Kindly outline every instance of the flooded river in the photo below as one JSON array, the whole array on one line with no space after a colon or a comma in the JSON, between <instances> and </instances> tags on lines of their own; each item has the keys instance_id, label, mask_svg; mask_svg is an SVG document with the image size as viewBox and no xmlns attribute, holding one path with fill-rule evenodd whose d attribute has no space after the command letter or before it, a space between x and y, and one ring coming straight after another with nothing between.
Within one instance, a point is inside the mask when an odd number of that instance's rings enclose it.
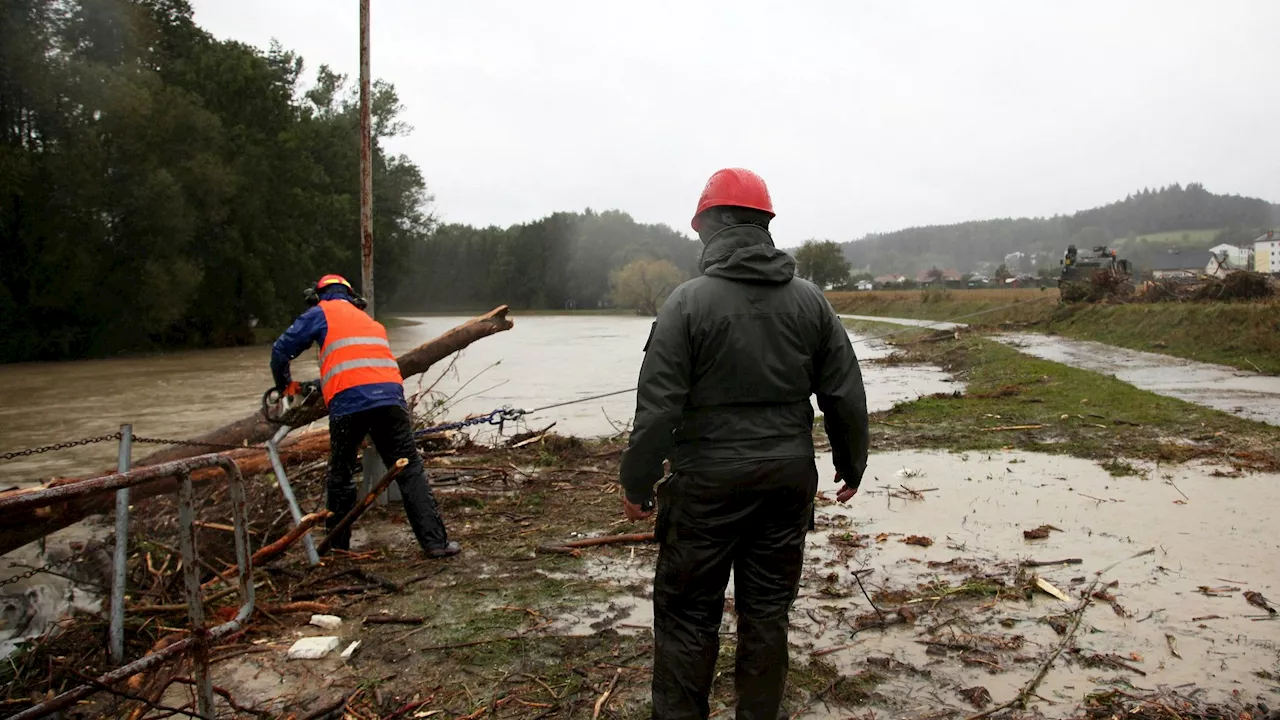
<instances>
[{"instance_id":1,"label":"flooded river","mask_svg":"<svg viewBox=\"0 0 1280 720\"><path fill-rule=\"evenodd\" d=\"M261 394L270 385L269 346L181 352L143 357L58 363L34 363L0 366L0 385L7 389L0 403L0 452L114 432L124 422L133 423L135 435L183 439L247 415L259 406ZM651 321L646 318L618 316L516 316L514 329L477 342L462 353L451 371L445 372L446 361L405 385L409 393L432 386L444 396L452 396L447 414L449 420L506 406L534 408L567 400L634 387ZM560 408L527 419L530 427L543 427L554 421L560 433L587 436L609 435L634 416L634 392ZM921 395L956 388L938 368L890 366L862 363L871 408L880 410ZM114 466L115 449L111 442L10 461L3 465L6 484L58 475L71 475ZM415 317L417 324L393 329L388 334L398 355L464 322L467 317ZM313 351L294 361L295 375L302 380L319 375ZM889 348L876 342L855 344L861 360L887 356ZM152 448L138 449L142 456Z\"/></svg>"},{"instance_id":2,"label":"flooded river","mask_svg":"<svg viewBox=\"0 0 1280 720\"><path fill-rule=\"evenodd\" d=\"M136 436L184 439L241 417L258 407L262 391L270 384L268 347L182 352L135 358L0 366L0 385L8 389L0 405L0 452L115 432L122 422L132 422ZM643 318L608 316L516 316L514 329L479 341L460 354L451 368L446 361L405 385L409 394L434 387L434 397L447 399L444 416L452 420L506 406L532 408L635 386L651 321ZM68 607L94 608L97 596L60 579L41 575L0 592L0 658L7 654L14 639L39 634ZM608 398L554 409L527 418L526 426L540 428L555 422L557 432L582 436L608 435L626 425L634 415L634 391ZM108 442L4 462L4 486L21 485L52 476L82 474L115 466L116 444ZM866 361L861 365L872 409L883 409L918 395L959 388L937 367L888 366ZM0 566L0 578L65 554L68 543L105 533L104 526L81 524L52 536L45 552L34 544L8 555ZM466 317L419 317L416 324L390 330L393 350L399 355L465 321ZM857 342L855 348L863 361L887 356L891 350L879 342ZM309 352L293 363L299 380L318 376L314 355ZM146 455L153 446L141 446L136 455ZM87 566L84 575L104 576ZM91 567L106 559L94 558Z\"/></svg>"}]
</instances>

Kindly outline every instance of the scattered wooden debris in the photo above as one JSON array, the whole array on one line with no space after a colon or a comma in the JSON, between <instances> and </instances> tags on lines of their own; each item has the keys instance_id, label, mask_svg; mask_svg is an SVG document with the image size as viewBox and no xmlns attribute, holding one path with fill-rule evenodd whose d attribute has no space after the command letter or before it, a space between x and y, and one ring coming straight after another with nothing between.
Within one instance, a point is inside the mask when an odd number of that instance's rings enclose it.
<instances>
[{"instance_id":1,"label":"scattered wooden debris","mask_svg":"<svg viewBox=\"0 0 1280 720\"><path fill-rule=\"evenodd\" d=\"M1277 614L1277 610L1270 606L1268 600L1259 593L1251 590L1244 593L1245 600L1250 604L1265 610L1270 614L1274 615Z\"/></svg>"},{"instance_id":2,"label":"scattered wooden debris","mask_svg":"<svg viewBox=\"0 0 1280 720\"><path fill-rule=\"evenodd\" d=\"M1021 564L1022 567L1033 568L1047 567L1061 565L1075 565L1082 564L1083 560L1079 558L1067 558L1067 559L1048 561L1025 560Z\"/></svg>"},{"instance_id":3,"label":"scattered wooden debris","mask_svg":"<svg viewBox=\"0 0 1280 720\"><path fill-rule=\"evenodd\" d=\"M1048 538L1051 531L1055 531L1062 532L1059 528L1046 524L1030 530L1023 530L1024 539L1029 540L1040 539L1044 539Z\"/></svg>"},{"instance_id":4,"label":"scattered wooden debris","mask_svg":"<svg viewBox=\"0 0 1280 720\"><path fill-rule=\"evenodd\" d=\"M1037 588L1049 595L1064 602L1070 602L1070 597L1056 587L1040 576L1036 576L1033 582Z\"/></svg>"}]
</instances>

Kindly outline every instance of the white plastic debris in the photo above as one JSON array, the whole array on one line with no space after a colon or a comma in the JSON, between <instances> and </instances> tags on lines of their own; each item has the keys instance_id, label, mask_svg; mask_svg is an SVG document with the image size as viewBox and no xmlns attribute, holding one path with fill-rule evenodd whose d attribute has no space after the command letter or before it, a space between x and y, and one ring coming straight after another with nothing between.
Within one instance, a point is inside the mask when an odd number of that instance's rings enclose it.
<instances>
[{"instance_id":1,"label":"white plastic debris","mask_svg":"<svg viewBox=\"0 0 1280 720\"><path fill-rule=\"evenodd\" d=\"M299 639L287 650L287 659L312 660L322 658L337 648L340 643L339 637L327 636L313 637Z\"/></svg>"},{"instance_id":2,"label":"white plastic debris","mask_svg":"<svg viewBox=\"0 0 1280 720\"><path fill-rule=\"evenodd\" d=\"M350 660L358 648L361 644L361 640L356 640L349 644L343 651L340 656L343 661Z\"/></svg>"},{"instance_id":3,"label":"white plastic debris","mask_svg":"<svg viewBox=\"0 0 1280 720\"><path fill-rule=\"evenodd\" d=\"M310 624L328 630L332 630L338 628L342 623L341 618L333 615L313 614L310 619Z\"/></svg>"}]
</instances>

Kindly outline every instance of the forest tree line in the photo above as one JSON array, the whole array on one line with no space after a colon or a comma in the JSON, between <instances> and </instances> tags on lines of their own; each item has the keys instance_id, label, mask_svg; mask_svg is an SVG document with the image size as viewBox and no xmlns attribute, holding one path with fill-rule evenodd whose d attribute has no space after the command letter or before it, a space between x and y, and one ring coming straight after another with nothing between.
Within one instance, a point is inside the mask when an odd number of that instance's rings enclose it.
<instances>
[{"instance_id":1,"label":"forest tree line","mask_svg":"<svg viewBox=\"0 0 1280 720\"><path fill-rule=\"evenodd\" d=\"M254 340L254 327L282 327L303 308L301 291L324 271L359 278L359 128L356 84L322 66L302 91L303 59L276 46L264 51L237 42L217 40L195 24L188 0L5 0L0 3L0 361L71 358L173 347L239 344ZM394 87L378 81L374 89L374 225L379 296L395 294L407 276L410 250L430 230L429 198L421 172L410 160L381 153L379 141L406 131Z\"/></svg>"},{"instance_id":2,"label":"forest tree line","mask_svg":"<svg viewBox=\"0 0 1280 720\"><path fill-rule=\"evenodd\" d=\"M1070 242L1089 243L1104 237L1106 242L1169 231L1216 230L1215 242L1244 243L1280 223L1280 206L1261 199L1211 193L1196 182L1183 187L1179 183L1155 190L1144 189L1117 202L1096 208L1048 218L1009 218L910 228L888 233L872 234L843 245L846 257L855 268L870 267L874 273L900 273L910 276L933 267L969 269L982 262L1000 263L1005 255L1016 251L1045 253L1059 258Z\"/></svg>"},{"instance_id":3,"label":"forest tree line","mask_svg":"<svg viewBox=\"0 0 1280 720\"><path fill-rule=\"evenodd\" d=\"M502 228L447 224L437 227L412 251L410 264L416 269L418 278L392 301L399 311L470 310L502 304L525 309L593 309L617 305L614 294L617 272L637 261L668 261L685 278L696 276L702 244L664 224L639 224L626 213L615 210L596 212L589 209L581 213L559 212L533 222Z\"/></svg>"}]
</instances>

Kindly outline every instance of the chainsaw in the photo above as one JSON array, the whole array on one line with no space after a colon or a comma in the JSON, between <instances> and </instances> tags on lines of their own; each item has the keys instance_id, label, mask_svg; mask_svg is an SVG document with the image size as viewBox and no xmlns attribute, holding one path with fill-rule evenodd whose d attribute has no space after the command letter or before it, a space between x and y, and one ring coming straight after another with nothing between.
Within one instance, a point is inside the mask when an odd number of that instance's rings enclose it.
<instances>
[{"instance_id":1,"label":"chainsaw","mask_svg":"<svg viewBox=\"0 0 1280 720\"><path fill-rule=\"evenodd\" d=\"M316 380L302 382L292 382L283 390L273 387L264 392L262 399L262 412L265 419L270 422L283 425L292 425L291 421L300 409L308 403L313 397L321 392L320 382Z\"/></svg>"}]
</instances>

